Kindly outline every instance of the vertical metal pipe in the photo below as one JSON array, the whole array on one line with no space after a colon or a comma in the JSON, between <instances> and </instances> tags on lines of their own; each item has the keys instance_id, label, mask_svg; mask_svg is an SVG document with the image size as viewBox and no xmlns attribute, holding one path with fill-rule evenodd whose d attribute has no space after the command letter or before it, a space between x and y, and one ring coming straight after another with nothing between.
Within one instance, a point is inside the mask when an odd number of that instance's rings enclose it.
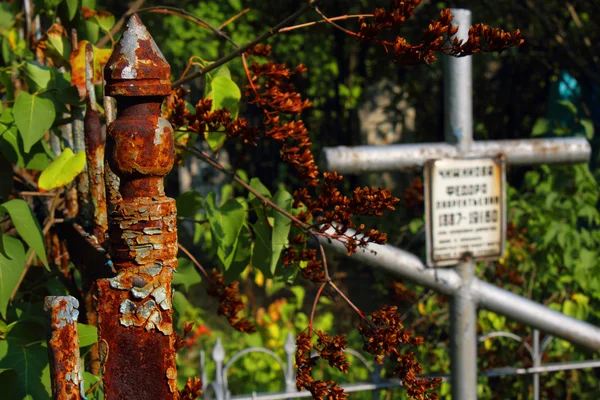
<instances>
[{"instance_id":1,"label":"vertical metal pipe","mask_svg":"<svg viewBox=\"0 0 600 400\"><path fill-rule=\"evenodd\" d=\"M477 398L477 338L476 334L477 320L476 303L472 296L470 287L473 279L475 264L469 260L459 264L456 269L462 279L461 285L456 294L452 296L450 303L450 325L451 347L451 384L452 398L456 400L472 400Z\"/></svg>"},{"instance_id":2,"label":"vertical metal pipe","mask_svg":"<svg viewBox=\"0 0 600 400\"><path fill-rule=\"evenodd\" d=\"M286 367L287 369L285 375L285 392L296 392L296 379L294 363L294 357L296 349L295 339L291 332L288 335L284 344L284 350L286 354Z\"/></svg>"},{"instance_id":3,"label":"vertical metal pipe","mask_svg":"<svg viewBox=\"0 0 600 400\"><path fill-rule=\"evenodd\" d=\"M460 58L444 56L444 99L445 109L444 114L445 118L444 133L446 142L457 145L459 152L466 152L469 148L473 141L473 125L472 88L472 57L470 56ZM468 40L468 31L471 24L471 11L464 9L450 9L453 16L453 26L459 25L459 29L455 37L464 41Z\"/></svg>"},{"instance_id":4,"label":"vertical metal pipe","mask_svg":"<svg viewBox=\"0 0 600 400\"><path fill-rule=\"evenodd\" d=\"M174 162L174 143L172 126L161 116L160 103L170 92L170 67L147 30L136 14L127 21L127 27L104 68L105 93L117 100L118 116L108 127L106 149L106 156L113 172L120 178L119 191L121 197L112 210L108 229L111 259L118 275L113 278L98 280L98 322L100 339L106 341L109 352L103 377L107 400L119 399L173 400L178 398L173 325L171 280L177 264L177 233L175 200L164 196L164 178L170 171Z\"/></svg>"},{"instance_id":5,"label":"vertical metal pipe","mask_svg":"<svg viewBox=\"0 0 600 400\"><path fill-rule=\"evenodd\" d=\"M477 320L476 302L472 294L471 285L474 279L474 263L468 260L456 266L456 271L462 279L461 285L453 296L450 303L451 349L451 382L452 398L456 400L469 400L477 398L477 338L476 334ZM456 58L445 56L444 61L444 104L445 128L444 132L446 141L457 146L459 153L467 153L473 141L472 80L472 62L471 57ZM471 11L463 9L450 9L454 17L453 26L459 26L459 30L455 36L464 41L468 39L468 31L471 24Z\"/></svg>"},{"instance_id":6,"label":"vertical metal pipe","mask_svg":"<svg viewBox=\"0 0 600 400\"><path fill-rule=\"evenodd\" d=\"M543 350L540 349L540 331L534 328L533 333L533 367L536 368L541 366L541 359ZM540 392L540 374L536 372L533 375L533 400L539 400Z\"/></svg>"},{"instance_id":7,"label":"vertical metal pipe","mask_svg":"<svg viewBox=\"0 0 600 400\"><path fill-rule=\"evenodd\" d=\"M52 399L57 400L68 400L84 398L83 387L83 374L79 350L78 330L77 325L79 303L73 296L46 296L44 309L48 314L49 327L48 344L52 390Z\"/></svg>"}]
</instances>

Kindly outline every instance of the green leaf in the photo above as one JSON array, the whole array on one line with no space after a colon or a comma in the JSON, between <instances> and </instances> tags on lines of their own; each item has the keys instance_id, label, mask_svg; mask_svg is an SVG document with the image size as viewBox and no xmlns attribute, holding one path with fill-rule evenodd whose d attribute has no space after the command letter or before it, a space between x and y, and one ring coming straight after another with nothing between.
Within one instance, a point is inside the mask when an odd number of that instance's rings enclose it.
<instances>
[{"instance_id":1,"label":"green leaf","mask_svg":"<svg viewBox=\"0 0 600 400\"><path fill-rule=\"evenodd\" d=\"M274 213L273 232L272 237L272 256L270 262L270 269L272 274L274 275L281 253L284 247L288 242L288 237L291 226L291 220L280 212L275 210ZM289 213L292 211L293 198L291 194L281 187L275 194L274 201L280 208Z\"/></svg>"},{"instance_id":2,"label":"green leaf","mask_svg":"<svg viewBox=\"0 0 600 400\"><path fill-rule=\"evenodd\" d=\"M296 306L299 311L302 307L304 300L305 295L305 291L304 287L300 286L294 286L290 287L290 289L294 294L296 297L296 302L297 302Z\"/></svg>"},{"instance_id":3,"label":"green leaf","mask_svg":"<svg viewBox=\"0 0 600 400\"><path fill-rule=\"evenodd\" d=\"M584 134L585 136L588 140L592 140L594 136L594 125L591 119L581 119L579 122L583 129Z\"/></svg>"},{"instance_id":4,"label":"green leaf","mask_svg":"<svg viewBox=\"0 0 600 400\"><path fill-rule=\"evenodd\" d=\"M187 299L185 295L178 291L173 291L173 301L172 299L173 309L181 316L185 315L186 311L191 308L193 308L193 307Z\"/></svg>"},{"instance_id":5,"label":"green leaf","mask_svg":"<svg viewBox=\"0 0 600 400\"><path fill-rule=\"evenodd\" d=\"M205 139L213 152L217 152L223 145L225 142L226 138L226 134L223 132L213 132L205 131L204 134Z\"/></svg>"},{"instance_id":6,"label":"green leaf","mask_svg":"<svg viewBox=\"0 0 600 400\"><path fill-rule=\"evenodd\" d=\"M53 161L50 164L41 174L38 182L39 188L47 191L67 184L74 180L77 175L83 171L86 163L86 156L84 150L74 154L70 148L65 148L61 154Z\"/></svg>"},{"instance_id":7,"label":"green leaf","mask_svg":"<svg viewBox=\"0 0 600 400\"><path fill-rule=\"evenodd\" d=\"M25 347L12 344L8 344L6 348L6 354L0 361L0 369L9 368L13 369L16 373L17 382L15 386L18 388L19 398L28 397L34 399L47 399L51 397L50 390L49 374L45 374L45 371L48 367L48 351L44 346L40 345Z\"/></svg>"},{"instance_id":8,"label":"green leaf","mask_svg":"<svg viewBox=\"0 0 600 400\"><path fill-rule=\"evenodd\" d=\"M178 258L178 266L173 276L172 285L183 285L186 293L188 292L190 287L195 284L201 282L201 277L194 267L192 261L186 258Z\"/></svg>"},{"instance_id":9,"label":"green leaf","mask_svg":"<svg viewBox=\"0 0 600 400\"><path fill-rule=\"evenodd\" d=\"M229 269L224 272L224 278L227 284L231 282L231 281L238 280L241 274L246 268L250 264L252 244L252 239L249 231L247 227L243 227L238 240L234 257Z\"/></svg>"},{"instance_id":10,"label":"green leaf","mask_svg":"<svg viewBox=\"0 0 600 400\"><path fill-rule=\"evenodd\" d=\"M98 341L98 335L97 328L93 326L80 323L78 323L79 347L83 347L91 345Z\"/></svg>"},{"instance_id":11,"label":"green leaf","mask_svg":"<svg viewBox=\"0 0 600 400\"><path fill-rule=\"evenodd\" d=\"M211 91L207 96L213 100L211 112L217 109L229 109L231 115L233 119L236 119L239 111L239 105L241 98L241 92L236 83L226 76L216 76L211 83Z\"/></svg>"},{"instance_id":12,"label":"green leaf","mask_svg":"<svg viewBox=\"0 0 600 400\"><path fill-rule=\"evenodd\" d=\"M70 22L74 18L78 10L79 2L78 0L66 0L66 4L68 12L69 20Z\"/></svg>"},{"instance_id":13,"label":"green leaf","mask_svg":"<svg viewBox=\"0 0 600 400\"><path fill-rule=\"evenodd\" d=\"M35 251L37 255L49 270L48 263L45 251L42 230L37 220L34 216L30 207L24 200L18 199L13 199L0 205L0 210L3 210L9 214L16 229L26 243Z\"/></svg>"},{"instance_id":14,"label":"green leaf","mask_svg":"<svg viewBox=\"0 0 600 400\"><path fill-rule=\"evenodd\" d=\"M574 318L578 318L579 310L578 304L570 300L566 300L563 305L563 309L562 311L565 315L570 316Z\"/></svg>"},{"instance_id":15,"label":"green leaf","mask_svg":"<svg viewBox=\"0 0 600 400\"><path fill-rule=\"evenodd\" d=\"M50 99L46 99L35 95L31 95L25 91L21 91L15 102L13 115L21 136L23 140L25 153L29 153L33 145L40 140L51 126L55 118L55 108L53 103Z\"/></svg>"},{"instance_id":16,"label":"green leaf","mask_svg":"<svg viewBox=\"0 0 600 400\"><path fill-rule=\"evenodd\" d=\"M576 116L578 114L577 107L571 102L567 100L561 100L556 103L570 113L572 116Z\"/></svg>"},{"instance_id":17,"label":"green leaf","mask_svg":"<svg viewBox=\"0 0 600 400\"><path fill-rule=\"evenodd\" d=\"M26 80L29 87L31 91L36 92L43 90L46 90L54 86L52 69L50 67L44 66L34 61L27 61L25 64L25 70Z\"/></svg>"},{"instance_id":18,"label":"green leaf","mask_svg":"<svg viewBox=\"0 0 600 400\"><path fill-rule=\"evenodd\" d=\"M214 193L210 193L205 201L205 207L213 238L217 245L217 255L224 265L225 271L229 268L234 258L235 252L242 226L244 225L246 213L242 204L233 199L226 202L222 207L218 208Z\"/></svg>"},{"instance_id":19,"label":"green leaf","mask_svg":"<svg viewBox=\"0 0 600 400\"><path fill-rule=\"evenodd\" d=\"M96 22L103 31L108 32L113 27L115 23L115 19L114 15L108 12L104 11L97 11L93 18L91 19Z\"/></svg>"},{"instance_id":20,"label":"green leaf","mask_svg":"<svg viewBox=\"0 0 600 400\"><path fill-rule=\"evenodd\" d=\"M194 190L190 190L190 191L183 193L178 196L176 200L177 214L178 216L190 218L195 216L197 211L203 207L203 199L200 193Z\"/></svg>"},{"instance_id":21,"label":"green leaf","mask_svg":"<svg viewBox=\"0 0 600 400\"><path fill-rule=\"evenodd\" d=\"M0 254L0 314L5 318L11 294L18 283L25 266L25 250L21 241L11 236L0 234L0 240L2 243Z\"/></svg>"},{"instance_id":22,"label":"green leaf","mask_svg":"<svg viewBox=\"0 0 600 400\"><path fill-rule=\"evenodd\" d=\"M536 120L531 133L531 136L535 137L537 136L541 136L547 133L550 129L550 123L548 119L542 118L540 118Z\"/></svg>"}]
</instances>

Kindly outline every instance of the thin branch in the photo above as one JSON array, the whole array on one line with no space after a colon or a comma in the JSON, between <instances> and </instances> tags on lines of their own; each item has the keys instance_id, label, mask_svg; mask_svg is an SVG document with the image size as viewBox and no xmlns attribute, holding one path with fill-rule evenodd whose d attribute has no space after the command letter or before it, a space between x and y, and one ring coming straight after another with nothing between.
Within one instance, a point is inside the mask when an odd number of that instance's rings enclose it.
<instances>
[{"instance_id":1,"label":"thin branch","mask_svg":"<svg viewBox=\"0 0 600 400\"><path fill-rule=\"evenodd\" d=\"M331 280L328 283L348 304L359 316L361 318L365 320L367 320L363 313L358 308Z\"/></svg>"},{"instance_id":2,"label":"thin branch","mask_svg":"<svg viewBox=\"0 0 600 400\"><path fill-rule=\"evenodd\" d=\"M172 83L172 88L178 87L185 83L189 82L215 69L239 56L256 45L265 41L276 34L282 29L290 24L302 15L309 11L318 0L309 0L306 4L297 11L269 30L254 40L240 47L233 52L227 55L196 72L184 78L178 80Z\"/></svg>"},{"instance_id":3,"label":"thin branch","mask_svg":"<svg viewBox=\"0 0 600 400\"><path fill-rule=\"evenodd\" d=\"M100 48L102 47L110 41L122 27L128 17L132 15L144 4L145 0L136 0L131 6L128 10L111 29L109 32L96 43L96 46Z\"/></svg>"},{"instance_id":4,"label":"thin branch","mask_svg":"<svg viewBox=\"0 0 600 400\"><path fill-rule=\"evenodd\" d=\"M324 289L327 284L327 282L323 282L319 288L315 297L311 311L309 322L309 335L313 336L312 335L313 329L313 323L315 311L320 297Z\"/></svg>"},{"instance_id":5,"label":"thin branch","mask_svg":"<svg viewBox=\"0 0 600 400\"><path fill-rule=\"evenodd\" d=\"M25 196L44 197L55 197L56 195L56 193L48 192L40 192L26 191L23 191L19 192L20 197L21 196Z\"/></svg>"},{"instance_id":6,"label":"thin branch","mask_svg":"<svg viewBox=\"0 0 600 400\"><path fill-rule=\"evenodd\" d=\"M221 30L231 23L233 22L240 17L247 13L252 9L248 8L235 15L226 21L220 26L219 25L218 29Z\"/></svg>"},{"instance_id":7,"label":"thin branch","mask_svg":"<svg viewBox=\"0 0 600 400\"><path fill-rule=\"evenodd\" d=\"M191 260L197 271L203 275L204 275L208 282L212 281L211 280L207 272L203 267L191 253L184 246L179 243L178 242L178 246L181 251Z\"/></svg>"},{"instance_id":8,"label":"thin branch","mask_svg":"<svg viewBox=\"0 0 600 400\"><path fill-rule=\"evenodd\" d=\"M366 18L373 17L373 14L356 14L352 15L345 15L336 17L328 18L328 20L323 19L318 21L314 21L306 23L288 27L281 29L279 33L288 32L297 29L303 28L331 21L345 20L349 19L358 18Z\"/></svg>"}]
</instances>

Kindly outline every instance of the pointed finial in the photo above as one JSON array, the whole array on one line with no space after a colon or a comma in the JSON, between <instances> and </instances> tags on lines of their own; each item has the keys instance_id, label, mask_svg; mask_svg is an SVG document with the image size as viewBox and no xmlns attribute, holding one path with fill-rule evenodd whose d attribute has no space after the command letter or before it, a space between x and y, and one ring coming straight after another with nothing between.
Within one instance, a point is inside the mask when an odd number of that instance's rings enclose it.
<instances>
[{"instance_id":1,"label":"pointed finial","mask_svg":"<svg viewBox=\"0 0 600 400\"><path fill-rule=\"evenodd\" d=\"M133 14L128 20L125 31L115 47L104 69L104 75L106 82L106 94L110 96L163 96L170 93L170 66L145 26L137 14Z\"/></svg>"}]
</instances>

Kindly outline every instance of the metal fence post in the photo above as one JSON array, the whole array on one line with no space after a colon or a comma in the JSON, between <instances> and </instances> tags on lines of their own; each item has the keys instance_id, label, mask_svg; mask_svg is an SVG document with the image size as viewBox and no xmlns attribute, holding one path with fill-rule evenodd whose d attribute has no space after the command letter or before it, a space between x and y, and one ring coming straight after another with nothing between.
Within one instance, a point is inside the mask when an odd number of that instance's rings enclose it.
<instances>
[{"instance_id":1,"label":"metal fence post","mask_svg":"<svg viewBox=\"0 0 600 400\"><path fill-rule=\"evenodd\" d=\"M216 342L215 346L212 353L212 357L215 363L215 395L217 400L224 400L228 391L228 387L225 387L223 373L223 367L225 356L225 350L219 337Z\"/></svg>"},{"instance_id":2,"label":"metal fence post","mask_svg":"<svg viewBox=\"0 0 600 400\"><path fill-rule=\"evenodd\" d=\"M168 121L161 117L161 102L170 91L170 67L138 16L134 15L127 21L127 27L105 67L106 94L117 99L118 116L108 127L106 149L106 156L112 170L120 179L119 192L121 198L110 211L109 235L110 253L117 274L114 278L98 280L98 322L100 339L107 342L109 350L103 378L107 399L147 399L166 400L178 398L172 315L172 299L171 280L177 264L177 234L175 201L164 194L164 177L172 168L174 161L173 131Z\"/></svg>"},{"instance_id":3,"label":"metal fence post","mask_svg":"<svg viewBox=\"0 0 600 400\"><path fill-rule=\"evenodd\" d=\"M286 355L287 370L285 374L285 392L293 392L297 391L296 386L296 377L294 363L294 358L296 350L296 346L295 339L290 331L287 336L284 346L284 350Z\"/></svg>"},{"instance_id":4,"label":"metal fence post","mask_svg":"<svg viewBox=\"0 0 600 400\"><path fill-rule=\"evenodd\" d=\"M452 398L458 400L469 400L477 398L477 339L476 332L477 320L476 303L472 295L471 284L474 278L474 263L466 259L456 267L456 271L462 279L461 285L453 296L450 303L451 357L451 382ZM470 56L459 58L444 56L444 114L445 118L444 133L446 141L456 145L459 154L468 152L473 141L472 80L472 60ZM464 9L450 9L454 16L453 25L460 27L455 37L464 41L468 39L468 31L471 24L471 11Z\"/></svg>"},{"instance_id":5,"label":"metal fence post","mask_svg":"<svg viewBox=\"0 0 600 400\"><path fill-rule=\"evenodd\" d=\"M83 373L79 349L78 330L77 324L79 303L73 296L46 296L44 309L48 314L49 327L48 344L52 390L52 399L57 400L64 400L85 398L83 391Z\"/></svg>"}]
</instances>

